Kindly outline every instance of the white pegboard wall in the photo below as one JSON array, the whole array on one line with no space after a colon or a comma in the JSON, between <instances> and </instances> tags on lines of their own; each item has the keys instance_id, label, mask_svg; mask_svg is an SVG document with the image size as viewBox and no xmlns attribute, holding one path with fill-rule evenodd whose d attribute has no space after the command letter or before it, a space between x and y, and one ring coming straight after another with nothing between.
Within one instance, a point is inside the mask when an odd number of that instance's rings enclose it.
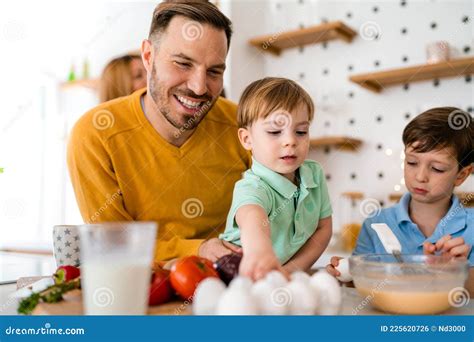
<instances>
[{"instance_id":1,"label":"white pegboard wall","mask_svg":"<svg viewBox=\"0 0 474 342\"><path fill-rule=\"evenodd\" d=\"M337 40L283 51L279 57L255 51L264 61L263 75L247 75L249 82L264 76L283 76L299 81L314 99L316 106L316 115L310 131L312 137L332 135L345 135L362 139L364 143L358 153L336 151L333 147L310 152L310 158L319 161L325 169L336 217L338 215L338 200L343 191L363 191L366 196L380 200L384 206L390 205L388 194L396 192L404 193L402 161L401 155L403 148L401 137L403 128L414 116L431 107L440 106L455 106L472 113L474 104L474 86L470 76L428 81L391 87L378 94L369 91L349 81L349 75L389 69L426 63L426 47L428 43L446 39L452 48L453 58L473 55L473 1L322 1L296 0L292 1L267 1L268 11L265 18L266 32L255 32L254 35L269 34L315 25L328 21L340 20L359 33L350 44ZM458 189L464 191L474 191L473 176ZM360 30L368 26L367 31L362 36Z\"/></svg>"}]
</instances>

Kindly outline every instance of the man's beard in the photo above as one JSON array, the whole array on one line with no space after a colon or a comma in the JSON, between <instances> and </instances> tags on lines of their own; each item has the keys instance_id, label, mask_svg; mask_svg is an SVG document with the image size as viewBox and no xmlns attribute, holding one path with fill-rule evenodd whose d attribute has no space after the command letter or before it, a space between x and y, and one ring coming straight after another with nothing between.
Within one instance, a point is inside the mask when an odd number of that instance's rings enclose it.
<instances>
[{"instance_id":1,"label":"man's beard","mask_svg":"<svg viewBox=\"0 0 474 342\"><path fill-rule=\"evenodd\" d=\"M200 108L195 114L180 116L184 119L184 123L178 121L180 117L172 117L170 106L165 105L167 98L166 89L159 86L159 82L157 81L157 77L155 65L153 63L152 68L151 77L149 81L149 85L150 95L154 102L158 110L169 123L178 130L182 131L195 129L203 118L204 118L217 100L217 98L213 100L211 96L207 95L201 96L197 96L190 90L174 92L172 88L170 92L172 94L178 93L179 95L188 96L196 99L200 99L205 101Z\"/></svg>"}]
</instances>

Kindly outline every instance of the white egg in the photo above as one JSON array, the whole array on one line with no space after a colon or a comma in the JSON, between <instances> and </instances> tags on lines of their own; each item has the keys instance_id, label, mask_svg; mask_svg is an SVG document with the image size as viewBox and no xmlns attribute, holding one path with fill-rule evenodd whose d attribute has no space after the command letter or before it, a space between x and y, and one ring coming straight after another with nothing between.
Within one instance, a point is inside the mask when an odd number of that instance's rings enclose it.
<instances>
[{"instance_id":1,"label":"white egg","mask_svg":"<svg viewBox=\"0 0 474 342\"><path fill-rule=\"evenodd\" d=\"M318 300L314 290L313 290L309 284L302 281L292 281L284 288L287 292L288 298L289 313L293 315L315 315L318 305Z\"/></svg>"},{"instance_id":2,"label":"white egg","mask_svg":"<svg viewBox=\"0 0 474 342\"><path fill-rule=\"evenodd\" d=\"M252 280L250 278L242 276L238 276L234 278L229 285L229 288L233 288L244 289L249 292L253 284Z\"/></svg>"},{"instance_id":3,"label":"white egg","mask_svg":"<svg viewBox=\"0 0 474 342\"><path fill-rule=\"evenodd\" d=\"M311 286L317 294L319 300L318 313L322 315L333 315L337 314L340 308L342 300L342 293L341 288L338 281L332 276L325 271L320 271L311 276L310 283Z\"/></svg>"},{"instance_id":4,"label":"white egg","mask_svg":"<svg viewBox=\"0 0 474 342\"><path fill-rule=\"evenodd\" d=\"M194 294L193 301L193 313L196 315L211 315L215 314L217 305L220 298L226 289L225 285L219 278L209 277L200 282Z\"/></svg>"},{"instance_id":5,"label":"white egg","mask_svg":"<svg viewBox=\"0 0 474 342\"><path fill-rule=\"evenodd\" d=\"M250 291L242 287L235 287L231 288L229 287L221 296L217 305L216 314L219 315L254 315L258 314L258 308L253 297L250 293Z\"/></svg>"},{"instance_id":6,"label":"white egg","mask_svg":"<svg viewBox=\"0 0 474 342\"><path fill-rule=\"evenodd\" d=\"M339 260L339 265L335 268L342 274L336 278L342 282L348 282L352 281L352 277L349 271L349 260L346 258Z\"/></svg>"},{"instance_id":7,"label":"white egg","mask_svg":"<svg viewBox=\"0 0 474 342\"><path fill-rule=\"evenodd\" d=\"M302 281L306 283L309 283L310 277L306 272L300 271L296 271L291 274L291 280L294 281Z\"/></svg>"},{"instance_id":8,"label":"white egg","mask_svg":"<svg viewBox=\"0 0 474 342\"><path fill-rule=\"evenodd\" d=\"M275 270L268 273L267 274L264 279L264 280L268 282L272 285L277 287L281 287L286 285L288 282L284 275L280 272Z\"/></svg>"},{"instance_id":9,"label":"white egg","mask_svg":"<svg viewBox=\"0 0 474 342\"><path fill-rule=\"evenodd\" d=\"M286 315L288 308L288 304L286 299L285 301L285 291L282 292L280 287L276 287L272 285L268 282L264 280L258 280L253 286L251 292L254 299L258 307L260 313L264 315Z\"/></svg>"}]
</instances>

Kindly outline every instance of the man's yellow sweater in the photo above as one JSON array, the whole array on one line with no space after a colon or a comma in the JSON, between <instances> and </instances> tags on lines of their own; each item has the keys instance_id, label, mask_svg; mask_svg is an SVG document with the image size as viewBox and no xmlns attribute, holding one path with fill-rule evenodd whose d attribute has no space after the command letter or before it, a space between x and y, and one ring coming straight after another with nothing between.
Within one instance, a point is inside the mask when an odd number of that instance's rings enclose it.
<instances>
[{"instance_id":1,"label":"man's yellow sweater","mask_svg":"<svg viewBox=\"0 0 474 342\"><path fill-rule=\"evenodd\" d=\"M186 255L196 254L201 243L206 239L216 236L224 230L227 214L230 207L234 185L251 163L250 154L241 147L237 136L236 105L226 99L220 98L198 126L192 136L179 148L170 144L159 135L146 118L140 104L140 97L147 89L142 89L128 96L104 103L83 115L74 126L69 140L67 160L71 179L80 211L85 222L128 221L156 221L159 226L154 260L165 260Z\"/></svg>"}]
</instances>

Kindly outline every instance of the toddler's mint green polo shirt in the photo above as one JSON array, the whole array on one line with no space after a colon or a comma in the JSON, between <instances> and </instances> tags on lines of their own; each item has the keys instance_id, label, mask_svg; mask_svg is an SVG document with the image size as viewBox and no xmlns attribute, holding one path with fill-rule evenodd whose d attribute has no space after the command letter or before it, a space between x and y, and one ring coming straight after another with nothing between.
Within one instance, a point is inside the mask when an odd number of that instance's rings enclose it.
<instances>
[{"instance_id":1,"label":"toddler's mint green polo shirt","mask_svg":"<svg viewBox=\"0 0 474 342\"><path fill-rule=\"evenodd\" d=\"M251 204L259 205L263 207L269 217L272 243L276 255L282 264L286 263L304 244L317 228L319 220L330 216L332 212L328 191L323 170L317 162L307 159L299 168L300 184L299 188L285 177L269 169L253 159L251 168L244 173L243 178L236 183L234 188L232 205L227 219L225 232L219 236L219 238L241 246L240 230L235 220L235 214L241 206Z\"/></svg>"}]
</instances>

